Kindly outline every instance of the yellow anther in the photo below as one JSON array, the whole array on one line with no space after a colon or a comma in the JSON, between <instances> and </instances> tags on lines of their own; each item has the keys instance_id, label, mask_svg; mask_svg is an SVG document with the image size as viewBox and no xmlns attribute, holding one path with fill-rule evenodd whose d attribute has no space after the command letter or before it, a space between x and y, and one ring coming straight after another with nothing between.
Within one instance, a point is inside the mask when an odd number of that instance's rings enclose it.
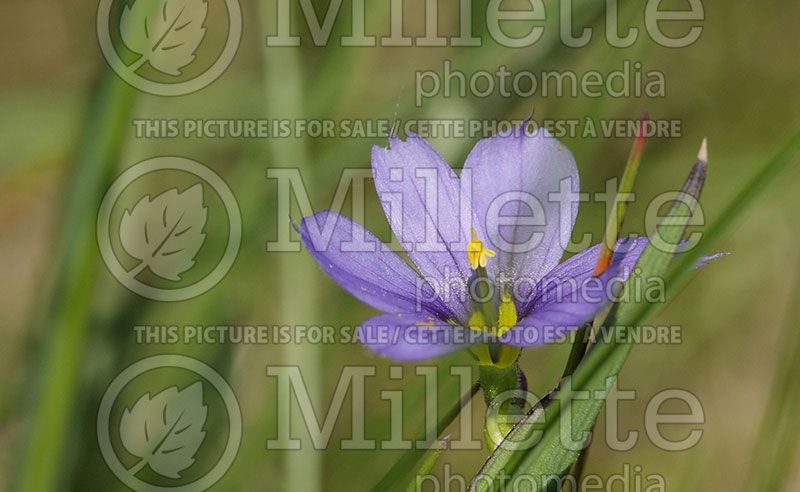
<instances>
[{"instance_id":1,"label":"yellow anther","mask_svg":"<svg viewBox=\"0 0 800 492\"><path fill-rule=\"evenodd\" d=\"M483 314L479 311L475 311L470 318L468 325L470 329L480 332L491 333L501 336L517 324L517 312L511 295L505 294L502 300L499 311L498 327L493 327L488 325ZM520 348L504 345L493 345L481 343L471 347L470 349L480 365L491 366L502 368L508 367L517 360L521 351Z\"/></svg>"},{"instance_id":2,"label":"yellow anther","mask_svg":"<svg viewBox=\"0 0 800 492\"><path fill-rule=\"evenodd\" d=\"M489 350L489 346L483 343L471 346L470 350L477 359L480 364L490 366L494 364ZM471 316L468 323L468 327L473 330L480 332L486 332L488 328L485 318L482 312L478 311L474 311Z\"/></svg>"},{"instance_id":3,"label":"yellow anther","mask_svg":"<svg viewBox=\"0 0 800 492\"><path fill-rule=\"evenodd\" d=\"M495 251L485 247L482 241L477 236L476 230L471 228L472 238L468 245L468 255L470 266L473 270L477 270L480 267L485 267L487 264L487 258L495 257L496 255Z\"/></svg>"},{"instance_id":4,"label":"yellow anther","mask_svg":"<svg viewBox=\"0 0 800 492\"><path fill-rule=\"evenodd\" d=\"M471 329L479 332L483 332L487 331L487 323L485 318L482 312L478 311L474 311L471 316L468 322L468 327Z\"/></svg>"},{"instance_id":5,"label":"yellow anther","mask_svg":"<svg viewBox=\"0 0 800 492\"><path fill-rule=\"evenodd\" d=\"M513 299L507 291L502 297L501 303L499 309L498 323L499 325L498 335L502 336L510 329L516 326L518 319L516 307Z\"/></svg>"}]
</instances>

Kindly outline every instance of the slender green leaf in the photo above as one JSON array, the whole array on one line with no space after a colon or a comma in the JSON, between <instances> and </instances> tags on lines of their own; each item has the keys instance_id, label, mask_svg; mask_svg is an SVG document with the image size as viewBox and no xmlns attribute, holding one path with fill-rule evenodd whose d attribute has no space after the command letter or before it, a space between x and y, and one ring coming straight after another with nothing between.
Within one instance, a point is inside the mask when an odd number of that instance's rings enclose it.
<instances>
[{"instance_id":1,"label":"slender green leaf","mask_svg":"<svg viewBox=\"0 0 800 492\"><path fill-rule=\"evenodd\" d=\"M627 209L627 197L633 190L646 139L645 127L649 117L645 112L639 132L630 152L612 209L609 215L600 254L595 267L594 275L598 276L604 273L610 265L613 255L622 227ZM588 333L593 323L585 324L578 329L564 370L562 375L562 379L572 374L584 356L589 343ZM595 318L595 322L601 322L604 313Z\"/></svg>"},{"instance_id":2,"label":"slender green leaf","mask_svg":"<svg viewBox=\"0 0 800 492\"><path fill-rule=\"evenodd\" d=\"M86 122L63 208L62 227L56 242L61 247L54 265L57 272L55 287L46 312L47 319L39 320L48 327L46 343L41 357L36 389L25 388L26 392L34 392L25 452L17 469L16 490L38 492L62 489L58 482L64 460L63 453L68 442L73 422L73 413L79 405L76 398L89 332L92 294L97 266L94 214L117 164L134 96L134 90L110 71L106 71L97 90Z\"/></svg>"},{"instance_id":3,"label":"slender green leaf","mask_svg":"<svg viewBox=\"0 0 800 492\"><path fill-rule=\"evenodd\" d=\"M800 312L798 304L790 301L785 314L781 336L782 347L766 408L760 424L759 431L751 456L750 471L747 478L748 485L744 490L756 492L765 491L784 490L793 472L793 464L800 450L800 428L796 424L797 415L800 411L800 378L796 378L800 371L800 332L795 324ZM800 292L800 274L795 274L795 286L790 292L788 299L796 299Z\"/></svg>"},{"instance_id":4,"label":"slender green leaf","mask_svg":"<svg viewBox=\"0 0 800 492\"><path fill-rule=\"evenodd\" d=\"M276 118L304 118L307 114L305 91L308 66L300 49L262 49L263 81L266 112ZM282 317L295 323L318 323L322 315L319 308L319 271L308 256L289 253L281 256L278 272L280 281L275 285ZM324 474L322 453L314 448L308 436L301 439L300 449L287 457L284 462L285 490L302 490L306 492L318 492L323 490ZM319 344L303 343L285 345L285 358L303 368L304 385L313 399L319 399L322 393L323 381L322 348ZM266 141L270 162L274 165L294 165L301 173L310 174L313 157L306 138L277 139L273 138ZM258 11L262 36L266 36L271 19L270 9L265 2L260 2ZM291 423L286 425L302 425L301 414L293 414ZM299 5L292 6L294 22L298 22Z\"/></svg>"},{"instance_id":5,"label":"slender green leaf","mask_svg":"<svg viewBox=\"0 0 800 492\"><path fill-rule=\"evenodd\" d=\"M398 490L398 486L403 483L407 483L407 478L419 460L423 457L427 450L413 448L405 452L402 456L395 464L371 490L374 492L384 492L390 490ZM478 391L480 387L476 382L471 388L469 392L465 393L442 417L439 421L434 423L437 435L445 429L460 414L462 409L467 405ZM420 434L420 440L425 438L429 434L427 430Z\"/></svg>"},{"instance_id":6,"label":"slender green leaf","mask_svg":"<svg viewBox=\"0 0 800 492\"><path fill-rule=\"evenodd\" d=\"M446 448L450 438L450 436L446 436L443 440L439 441L431 450L431 451L423 462L414 479L409 484L406 490L408 492L415 492L420 487L421 483L425 476L430 474L433 468L440 458L442 453Z\"/></svg>"},{"instance_id":7,"label":"slender green leaf","mask_svg":"<svg viewBox=\"0 0 800 492\"><path fill-rule=\"evenodd\" d=\"M599 276L607 269L611 262L624 220L628 203L625 196L632 193L644 149L646 139L645 128L649 118L646 113L643 118L639 133L629 155L618 190L617 196L613 204L607 223L602 247L595 270L595 276Z\"/></svg>"}]
</instances>

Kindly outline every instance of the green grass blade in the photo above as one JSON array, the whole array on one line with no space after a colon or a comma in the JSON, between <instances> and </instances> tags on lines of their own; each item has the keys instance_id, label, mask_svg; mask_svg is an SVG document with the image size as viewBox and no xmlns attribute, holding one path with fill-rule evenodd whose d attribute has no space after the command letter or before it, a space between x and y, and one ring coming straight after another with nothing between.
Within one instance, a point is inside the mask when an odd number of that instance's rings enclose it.
<instances>
[{"instance_id":1,"label":"green grass blade","mask_svg":"<svg viewBox=\"0 0 800 492\"><path fill-rule=\"evenodd\" d=\"M417 449L414 447L404 453L401 457L375 486L371 490L374 492L383 492L391 490L399 490L399 485L407 482L409 476L415 466L428 450L422 449ZM438 436L446 427L452 423L479 390L479 386L476 382L471 388L469 392L465 393L435 424L435 432ZM427 429L420 433L418 440L424 440L429 433Z\"/></svg>"},{"instance_id":2,"label":"green grass blade","mask_svg":"<svg viewBox=\"0 0 800 492\"><path fill-rule=\"evenodd\" d=\"M628 204L625 195L632 193L644 149L646 137L645 130L649 118L646 113L642 120L641 128L629 155L619 186L617 196L614 202L608 219L601 251L595 271L595 276L599 276L607 269L611 262L624 220Z\"/></svg>"},{"instance_id":3,"label":"green grass blade","mask_svg":"<svg viewBox=\"0 0 800 492\"><path fill-rule=\"evenodd\" d=\"M307 72L302 50L294 48L262 49L263 86L267 113L273 118L306 118L305 92ZM320 322L318 268L309 254L288 252L280 259L278 280L272 290L279 298L280 314L285 321L297 324L311 324ZM322 491L324 481L322 453L314 448L309 436L303 436L299 450L287 455L284 464L284 486L286 490ZM302 368L304 383L312 401L321 400L323 381L322 346L310 343L285 345L285 360ZM304 177L311 174L312 157L305 138L272 139L267 140L268 166L294 166ZM266 35L270 21L271 9L263 2L258 5L262 35ZM292 421L283 424L299 428L303 425L301 415L297 412L292 414ZM296 24L300 16L299 8L293 7L292 15Z\"/></svg>"},{"instance_id":4,"label":"green grass blade","mask_svg":"<svg viewBox=\"0 0 800 492\"><path fill-rule=\"evenodd\" d=\"M436 444L430 451L428 455L422 464L414 479L411 481L406 489L406 492L414 492L420 489L421 483L425 476L429 475L441 456L441 455L446 448L449 441L449 436L446 436L443 440Z\"/></svg>"},{"instance_id":5,"label":"green grass blade","mask_svg":"<svg viewBox=\"0 0 800 492\"><path fill-rule=\"evenodd\" d=\"M796 419L800 409L800 379L796 377L800 372L800 330L797 330L796 321L800 315L800 310L795 302L790 301L800 296L800 274L796 274L794 284L788 297L789 301L784 318L781 340L782 349L780 354L765 411L760 423L758 435L751 454L751 463L745 490L755 492L779 490L785 490L791 477L792 466L800 450L800 429L796 424ZM795 271L800 272L796 265Z\"/></svg>"},{"instance_id":6,"label":"green grass blade","mask_svg":"<svg viewBox=\"0 0 800 492\"><path fill-rule=\"evenodd\" d=\"M127 127L135 90L107 70L98 88L85 125L63 208L64 212L57 242L62 247L54 264L57 278L45 319L39 320L48 326L46 342L40 361L24 453L15 478L15 490L23 492L46 492L65 488L58 482L65 458L63 453L69 437L85 349L88 345L89 319L98 256L95 238L95 212L115 169Z\"/></svg>"},{"instance_id":7,"label":"green grass blade","mask_svg":"<svg viewBox=\"0 0 800 492\"><path fill-rule=\"evenodd\" d=\"M642 120L640 131L631 149L611 211L608 218L601 249L595 268L594 275L598 276L603 274L611 263L616 245L619 238L627 209L628 202L626 198L633 190L646 139L645 126L650 117L646 113ZM586 323L576 331L574 341L563 373L562 378L572 375L585 354L589 342L587 334L593 323Z\"/></svg>"}]
</instances>

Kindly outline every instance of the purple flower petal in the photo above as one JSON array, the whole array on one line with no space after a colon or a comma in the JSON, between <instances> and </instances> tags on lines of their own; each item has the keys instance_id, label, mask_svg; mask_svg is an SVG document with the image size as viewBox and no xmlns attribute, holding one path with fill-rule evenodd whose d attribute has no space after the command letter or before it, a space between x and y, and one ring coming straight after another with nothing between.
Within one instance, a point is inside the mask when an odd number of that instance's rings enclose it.
<instances>
[{"instance_id":1,"label":"purple flower petal","mask_svg":"<svg viewBox=\"0 0 800 492\"><path fill-rule=\"evenodd\" d=\"M410 136L406 142L393 138L389 149L373 146L372 161L376 189L384 207L385 214L395 235L400 241L419 270L442 290L447 287L451 292L444 299L460 321L465 322L469 319L470 302L466 294L466 282L471 273L465 247L469 241L468 228L464 231L460 220L459 179L444 159L423 139L417 136Z\"/></svg>"},{"instance_id":2,"label":"purple flower petal","mask_svg":"<svg viewBox=\"0 0 800 492\"><path fill-rule=\"evenodd\" d=\"M361 225L334 211L326 210L303 219L300 230L301 237L306 246L322 267L336 282L360 300L380 310L387 312L418 312L425 315L434 315L443 319L453 318L453 314L436 295L432 289L408 263L395 253L388 250L377 237Z\"/></svg>"},{"instance_id":3,"label":"purple flower petal","mask_svg":"<svg viewBox=\"0 0 800 492\"><path fill-rule=\"evenodd\" d=\"M598 278L593 276L601 245L596 245L562 263L545 276L522 301L519 310L521 322L502 337L502 342L513 346L530 347L553 342L591 320L610 304L617 285L621 286L630 275L649 242L646 237L630 238L618 240L612 260L607 271ZM717 254L704 257L696 264L696 268L706 266L708 262L726 254Z\"/></svg>"},{"instance_id":4,"label":"purple flower petal","mask_svg":"<svg viewBox=\"0 0 800 492\"><path fill-rule=\"evenodd\" d=\"M472 183L473 222L480 239L488 243L489 247L497 252L497 257L489 261L487 268L488 275L495 279L528 279L534 283L558 264L568 243L578 211L577 195L570 201L568 195L579 192L579 180L576 163L570 151L542 128L533 136L519 128L509 134L496 136L479 141L467 157L461 179ZM549 196L560 191L564 187L563 197Z\"/></svg>"},{"instance_id":5,"label":"purple flower petal","mask_svg":"<svg viewBox=\"0 0 800 492\"><path fill-rule=\"evenodd\" d=\"M594 271L601 249L601 244L597 244L580 253L573 256L556 267L544 276L533 289L526 289L527 285L523 283L519 284L519 288L515 291L520 319L528 315L531 311L541 309L550 303L559 290L565 290L571 286L577 286L581 285L594 276ZM609 269L616 269L620 274L621 279L626 280L648 243L647 237L630 237L618 240Z\"/></svg>"},{"instance_id":6,"label":"purple flower petal","mask_svg":"<svg viewBox=\"0 0 800 492\"><path fill-rule=\"evenodd\" d=\"M530 293L520 295L525 298L517 300L522 306L519 310L521 322L504 336L502 342L513 346L530 347L553 342L591 320L610 303L615 283L619 285L626 280L648 243L647 238L624 238L617 243L612 261L607 271L598 278L593 275L601 247L600 243L570 258L546 274Z\"/></svg>"},{"instance_id":7,"label":"purple flower petal","mask_svg":"<svg viewBox=\"0 0 800 492\"><path fill-rule=\"evenodd\" d=\"M466 348L482 340L482 335L476 331L442 322L433 318L408 313L402 314L384 314L369 319L359 327L359 340L379 355L401 361L414 361L432 358Z\"/></svg>"},{"instance_id":8,"label":"purple flower petal","mask_svg":"<svg viewBox=\"0 0 800 492\"><path fill-rule=\"evenodd\" d=\"M613 293L613 285L617 282L620 286L625 279L616 266L612 266L600 277L589 276L579 281L575 279L568 279L547 291L547 295L541 299L541 304L536 307L515 326L500 339L502 343L519 347L531 347L554 342L591 320L609 304Z\"/></svg>"}]
</instances>

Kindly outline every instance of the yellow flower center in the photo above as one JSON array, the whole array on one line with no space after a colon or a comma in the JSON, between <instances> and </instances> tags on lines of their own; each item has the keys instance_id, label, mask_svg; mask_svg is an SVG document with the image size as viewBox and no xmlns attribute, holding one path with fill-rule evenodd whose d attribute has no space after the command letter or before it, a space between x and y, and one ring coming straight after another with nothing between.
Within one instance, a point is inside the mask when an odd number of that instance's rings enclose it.
<instances>
[{"instance_id":1,"label":"yellow flower center","mask_svg":"<svg viewBox=\"0 0 800 492\"><path fill-rule=\"evenodd\" d=\"M482 311L474 311L468 323L470 329L481 332L494 333L498 336L502 336L517 324L518 319L516 308L510 293L506 292L502 297L496 327L489 326ZM521 349L505 345L497 346L494 351L488 344L480 344L470 348L480 364L494 366L502 368L511 365L517 358Z\"/></svg>"},{"instance_id":2,"label":"yellow flower center","mask_svg":"<svg viewBox=\"0 0 800 492\"><path fill-rule=\"evenodd\" d=\"M507 291L501 296L499 308L490 296L488 301L476 301L472 304L474 310L467 324L470 329L480 332L502 336L518 323L517 312L511 292ZM507 367L516 361L521 349L489 341L491 342L477 344L470 349L478 360L479 364L501 368ZM476 230L472 227L471 232L472 237L467 247L468 259L472 270L476 270L479 277L487 278L487 273L485 269L488 259L496 256L496 252L484 246L483 242L478 238Z\"/></svg>"},{"instance_id":3,"label":"yellow flower center","mask_svg":"<svg viewBox=\"0 0 800 492\"><path fill-rule=\"evenodd\" d=\"M477 236L476 230L471 228L472 238L468 245L467 251L471 269L476 270L480 267L485 267L487 264L488 258L495 257L496 255L495 251L485 247L482 241Z\"/></svg>"}]
</instances>

